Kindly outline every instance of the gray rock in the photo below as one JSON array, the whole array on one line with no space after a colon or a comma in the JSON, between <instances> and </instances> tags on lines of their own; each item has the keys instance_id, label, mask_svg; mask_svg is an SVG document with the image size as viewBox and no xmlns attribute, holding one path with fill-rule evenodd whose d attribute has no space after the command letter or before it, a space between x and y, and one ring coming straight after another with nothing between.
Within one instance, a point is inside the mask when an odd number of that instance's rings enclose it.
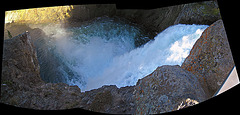
<instances>
[{"instance_id":1,"label":"gray rock","mask_svg":"<svg viewBox=\"0 0 240 115\"><path fill-rule=\"evenodd\" d=\"M2 67L2 82L7 82L8 84L21 86L28 87L30 88L43 83L41 80L39 73L40 71L40 66L39 66L35 49L28 32L24 33L10 39L4 40L3 50Z\"/></svg>"},{"instance_id":2,"label":"gray rock","mask_svg":"<svg viewBox=\"0 0 240 115\"><path fill-rule=\"evenodd\" d=\"M202 24L209 25L220 19L221 19L221 17L218 5L216 1L205 1L203 2L199 2L187 4L184 4L182 9L174 23L175 24L180 24L178 23L187 24Z\"/></svg>"},{"instance_id":3,"label":"gray rock","mask_svg":"<svg viewBox=\"0 0 240 115\"><path fill-rule=\"evenodd\" d=\"M134 97L136 109L135 114L154 114L168 112L172 111L177 109L177 106L181 104L181 102L187 99L188 98L196 100L199 102L206 100L206 96L197 79L196 76L177 65L175 66L170 66L166 65L164 66L158 67L154 72L147 76L139 80L138 81L134 89Z\"/></svg>"},{"instance_id":4,"label":"gray rock","mask_svg":"<svg viewBox=\"0 0 240 115\"><path fill-rule=\"evenodd\" d=\"M70 86L66 84L62 83L55 84L47 83L47 84L43 82L40 76L40 69L37 58L36 51L28 32L24 33L10 39L4 40L3 61L2 67L1 88L1 97L0 101L3 103L16 106L25 108L42 109L64 109L74 107L74 102L78 102L81 92L79 88L75 86Z\"/></svg>"},{"instance_id":5,"label":"gray rock","mask_svg":"<svg viewBox=\"0 0 240 115\"><path fill-rule=\"evenodd\" d=\"M230 47L228 41L227 37L222 20L218 20L209 27L203 32L201 36L194 45L188 57L186 58L181 67L193 73L197 77L206 93L207 93L209 97L213 96L214 93L219 89L221 85L228 75L235 64L234 63Z\"/></svg>"},{"instance_id":6,"label":"gray rock","mask_svg":"<svg viewBox=\"0 0 240 115\"><path fill-rule=\"evenodd\" d=\"M133 94L134 86L130 86L118 88L114 85L107 86L105 85L100 88L89 91L86 91L82 96L83 100L84 98L84 101L80 102L84 109L97 112L107 113L128 114L132 114L134 109L134 103L132 95Z\"/></svg>"}]
</instances>

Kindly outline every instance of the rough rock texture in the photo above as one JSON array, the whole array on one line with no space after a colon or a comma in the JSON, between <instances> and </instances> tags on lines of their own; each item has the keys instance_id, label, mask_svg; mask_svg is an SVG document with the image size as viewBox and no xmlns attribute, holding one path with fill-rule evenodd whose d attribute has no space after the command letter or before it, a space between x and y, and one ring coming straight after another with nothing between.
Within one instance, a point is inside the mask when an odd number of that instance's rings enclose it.
<instances>
[{"instance_id":1,"label":"rough rock texture","mask_svg":"<svg viewBox=\"0 0 240 115\"><path fill-rule=\"evenodd\" d=\"M177 66L163 66L158 68L151 74L139 80L136 86L130 86L118 88L114 85L106 86L89 91L83 92L76 86L70 86L64 83L44 83L40 78L39 67L34 46L32 43L28 31L18 36L4 41L3 66L1 88L1 97L0 101L3 103L19 107L37 109L50 110L63 109L80 108L96 112L130 114L135 113L137 114L142 113L161 113L176 110L181 103L188 98L196 100L200 102L206 99L204 92L201 88L195 76L189 72Z\"/></svg>"},{"instance_id":2,"label":"rough rock texture","mask_svg":"<svg viewBox=\"0 0 240 115\"><path fill-rule=\"evenodd\" d=\"M178 5L166 7L151 9L117 9L116 5L114 4L109 4L87 5L75 5L70 13L71 17L69 19L71 23L74 19L75 20L82 22L87 20L91 20L97 17L106 16L107 16L111 17L116 16L127 19L128 20L139 25L140 25L152 34L153 34L153 37L158 33L162 31L168 27L172 25L181 23L184 24L204 24L209 25L221 18L220 12L216 1L207 1L203 2L199 2L187 4ZM76 23L72 24L76 26Z\"/></svg>"},{"instance_id":3,"label":"rough rock texture","mask_svg":"<svg viewBox=\"0 0 240 115\"><path fill-rule=\"evenodd\" d=\"M51 49L49 49L48 42L45 38L49 38L50 37L46 35L44 31L38 28L32 28L28 26L25 24L19 24L14 23L10 24L7 24L5 25L7 29L5 29L5 32L4 39L9 39L8 35L7 34L7 30L9 30L10 31L12 36L16 36L20 33L25 33L23 32L28 31L31 37L30 41L34 44L37 54L38 61L40 62L39 64L41 68L40 69L40 75L43 80L43 81L47 82L56 83L56 81L62 82L66 83L66 79L63 74L59 73L58 71L58 67L62 64L58 57L55 56L51 51ZM66 66L64 66L67 71L68 68L70 75L72 71ZM52 76L53 77L48 77L48 76ZM40 63L43 62L45 63Z\"/></svg>"},{"instance_id":4,"label":"rough rock texture","mask_svg":"<svg viewBox=\"0 0 240 115\"><path fill-rule=\"evenodd\" d=\"M6 11L5 18L5 23L17 22L18 23L35 23L33 24L42 23L51 22L55 23L65 21L70 15L68 14L70 10L71 12L72 7L70 6L57 6L53 7L48 7L38 8L24 9L12 11Z\"/></svg>"},{"instance_id":5,"label":"rough rock texture","mask_svg":"<svg viewBox=\"0 0 240 115\"><path fill-rule=\"evenodd\" d=\"M42 83L41 81L40 74L39 76L40 69L37 58L36 52L33 45L31 41L31 37L29 36L28 32L26 32L15 37L7 40L4 40L2 64L2 82L6 82L9 84L23 86L26 84L29 84L29 88L33 87Z\"/></svg>"},{"instance_id":6,"label":"rough rock texture","mask_svg":"<svg viewBox=\"0 0 240 115\"><path fill-rule=\"evenodd\" d=\"M72 15L69 19L69 23L77 21L77 22L81 22L94 19L94 18L103 16L107 16L111 17L116 16L127 19L128 20L141 26L153 35L153 37L158 33L159 33L168 27L172 25L181 23L184 24L204 24L209 25L221 18L220 12L216 1L206 1L204 2L199 2L187 4L178 5L166 7L151 9L117 9L116 5L114 4L109 4L87 5L77 5L73 6L73 8L70 13ZM70 25L79 25L75 23L74 23Z\"/></svg>"},{"instance_id":7,"label":"rough rock texture","mask_svg":"<svg viewBox=\"0 0 240 115\"><path fill-rule=\"evenodd\" d=\"M186 4L182 5L183 7L176 20L174 24L182 23L185 24L204 24L209 25L213 23L219 19L221 19L221 17L218 5L216 1L204 1L206 2L201 2Z\"/></svg>"},{"instance_id":8,"label":"rough rock texture","mask_svg":"<svg viewBox=\"0 0 240 115\"><path fill-rule=\"evenodd\" d=\"M81 96L82 98L82 100L80 104L83 109L89 110L97 112L110 113L117 114L115 113L122 114L132 114L134 111L134 107L135 107L132 94L134 89L134 86L130 86L119 88L118 89L115 85L111 85L109 86L103 86L100 88L89 91L87 91Z\"/></svg>"},{"instance_id":9,"label":"rough rock texture","mask_svg":"<svg viewBox=\"0 0 240 115\"><path fill-rule=\"evenodd\" d=\"M81 90L76 86L70 86L64 83L44 83L40 77L38 60L37 59L35 49L28 32L24 33L10 39L4 40L3 61L2 67L1 88L1 97L0 99L1 103L12 105L19 107L36 109L51 110L62 109L81 108L98 112L113 113L133 113L134 103L132 97L134 87L126 87L118 88L114 85L115 86L104 86L98 89L85 92L81 92Z\"/></svg>"},{"instance_id":10,"label":"rough rock texture","mask_svg":"<svg viewBox=\"0 0 240 115\"><path fill-rule=\"evenodd\" d=\"M228 75L235 64L234 63L227 37L222 20L218 20L205 30L201 36L194 45L188 57L186 58L181 67L191 72L196 75L202 86L205 91L209 96L210 97L219 89L221 85Z\"/></svg>"},{"instance_id":11,"label":"rough rock texture","mask_svg":"<svg viewBox=\"0 0 240 115\"><path fill-rule=\"evenodd\" d=\"M182 101L186 100L188 98L196 100L199 102L205 101L206 97L204 91L201 87L195 75L194 75L190 72L183 69L179 66L178 65L174 66L169 66L165 65L167 66L162 66L157 68L154 72L147 76L139 80L138 81L135 87L134 94L134 96L136 108L135 114L143 114L141 113L153 114L167 112L172 111L177 109L178 105L180 105Z\"/></svg>"},{"instance_id":12,"label":"rough rock texture","mask_svg":"<svg viewBox=\"0 0 240 115\"><path fill-rule=\"evenodd\" d=\"M150 9L146 10L142 9L119 9L116 11L116 15L123 18L127 19L132 22L142 26L148 31L151 32L153 32L154 36L168 27L175 24L174 23L175 21L181 11L183 6L181 5L174 5L176 6L165 7L154 9Z\"/></svg>"},{"instance_id":13,"label":"rough rock texture","mask_svg":"<svg viewBox=\"0 0 240 115\"><path fill-rule=\"evenodd\" d=\"M181 23L184 24L205 24L209 25L221 18L219 9L216 1L204 1L206 2L201 2L186 4L172 6L152 9L118 9L115 4L99 4L77 5L70 6L54 7L50 7L45 9L41 8L25 10L18 11L12 12L20 15L13 18L10 11L9 16L13 21L16 17L16 22L23 23L41 23L39 22L50 23L63 22L62 19L64 19L64 26L78 26L84 23L87 23L87 21L92 20L99 17L106 16L113 17L115 16L126 19L133 23L137 24L152 36L149 38L153 38L159 33L168 27L172 25ZM37 21L29 21L29 17L36 17ZM4 32L5 36L7 35L7 31ZM27 17L23 14L28 14Z\"/></svg>"},{"instance_id":14,"label":"rough rock texture","mask_svg":"<svg viewBox=\"0 0 240 115\"><path fill-rule=\"evenodd\" d=\"M4 45L2 65L1 90L1 102L8 104L13 105L20 107L32 108L37 109L48 109L61 108L63 104L68 101L77 98L71 95L72 91L75 93L81 92L79 88L75 86L69 86L66 84L61 83L59 84L46 84L41 80L40 75L40 70L36 54L35 48L32 42L28 32L24 33L10 39L4 40ZM56 101L60 99L63 101Z\"/></svg>"},{"instance_id":15,"label":"rough rock texture","mask_svg":"<svg viewBox=\"0 0 240 115\"><path fill-rule=\"evenodd\" d=\"M86 5L73 5L73 8L71 12L70 13L71 17L68 20L72 22L73 21L82 22L94 19L94 18L104 16L108 16L113 17L111 16L115 15L116 11L116 5L112 4L90 4Z\"/></svg>"}]
</instances>

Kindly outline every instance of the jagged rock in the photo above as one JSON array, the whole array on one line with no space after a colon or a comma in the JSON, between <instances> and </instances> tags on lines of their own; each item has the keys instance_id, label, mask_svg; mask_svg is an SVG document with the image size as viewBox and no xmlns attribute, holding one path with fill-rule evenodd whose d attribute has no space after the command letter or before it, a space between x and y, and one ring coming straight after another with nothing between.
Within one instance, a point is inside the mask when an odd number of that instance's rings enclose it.
<instances>
[{"instance_id":1,"label":"jagged rock","mask_svg":"<svg viewBox=\"0 0 240 115\"><path fill-rule=\"evenodd\" d=\"M190 72L183 69L179 66L178 65L174 66L170 66L166 65L167 66L162 66L157 68L154 72L147 76L139 80L138 81L134 89L134 97L136 109L135 114L140 114L144 113L150 114L154 114L166 112L169 112L177 109L177 106L181 104L181 102L189 98L196 100L199 102L205 101L206 97L204 91L201 87L195 75L194 75Z\"/></svg>"},{"instance_id":2,"label":"jagged rock","mask_svg":"<svg viewBox=\"0 0 240 115\"><path fill-rule=\"evenodd\" d=\"M157 33L159 33L168 27L175 24L174 23L175 21L181 11L183 6L181 5L174 5L176 6L172 6L159 8L148 10L140 9L117 9L116 14L118 16L127 19L132 22L142 26L149 32L154 35L152 38L156 36Z\"/></svg>"},{"instance_id":3,"label":"jagged rock","mask_svg":"<svg viewBox=\"0 0 240 115\"><path fill-rule=\"evenodd\" d=\"M134 111L134 107L135 107L132 95L133 94L134 86L130 86L118 88L114 85L107 86L105 85L100 88L89 91L86 91L82 96L82 100L80 104L82 108L88 110L97 112L119 114L132 114Z\"/></svg>"},{"instance_id":4,"label":"jagged rock","mask_svg":"<svg viewBox=\"0 0 240 115\"><path fill-rule=\"evenodd\" d=\"M49 110L64 109L81 108L98 112L113 113L131 113L134 107L134 103L132 99L133 86L129 87L118 88L115 86L104 86L101 88L83 93L77 86L70 86L64 83L45 83L41 80L40 75L40 70L34 46L28 32L24 33L10 39L4 40L3 61L2 69L1 88L1 97L0 101L3 103L19 107L36 109Z\"/></svg>"},{"instance_id":5,"label":"jagged rock","mask_svg":"<svg viewBox=\"0 0 240 115\"><path fill-rule=\"evenodd\" d=\"M31 41L31 36L30 38L28 31L24 33L10 39L4 40L2 64L2 82L6 82L10 83L8 84L25 86L30 88L40 84L43 83L41 80L39 73L40 71L40 66L39 66L36 53L35 48Z\"/></svg>"},{"instance_id":6,"label":"jagged rock","mask_svg":"<svg viewBox=\"0 0 240 115\"><path fill-rule=\"evenodd\" d=\"M180 24L178 23L187 24L202 24L209 25L220 19L221 19L221 17L218 5L216 1L206 1L202 2L199 2L187 4L182 5L183 7L181 11L175 21L174 24Z\"/></svg>"},{"instance_id":7,"label":"jagged rock","mask_svg":"<svg viewBox=\"0 0 240 115\"><path fill-rule=\"evenodd\" d=\"M181 67L191 72L196 75L201 84L201 85L205 91L208 95L210 97L219 89L221 85L228 75L235 64L234 63L227 37L222 20L218 20L209 27L203 32L201 36L194 45L188 57L186 58Z\"/></svg>"},{"instance_id":8,"label":"jagged rock","mask_svg":"<svg viewBox=\"0 0 240 115\"><path fill-rule=\"evenodd\" d=\"M10 39L4 40L4 46L2 64L1 90L1 97L0 101L5 104L14 105L18 107L38 109L64 109L68 108L68 103L72 104L72 102L82 98L78 98L81 92L79 88L75 86L70 86L64 83L52 84L51 83L45 84L42 80L40 76L40 69L37 58L36 51L28 32L24 33Z\"/></svg>"}]
</instances>

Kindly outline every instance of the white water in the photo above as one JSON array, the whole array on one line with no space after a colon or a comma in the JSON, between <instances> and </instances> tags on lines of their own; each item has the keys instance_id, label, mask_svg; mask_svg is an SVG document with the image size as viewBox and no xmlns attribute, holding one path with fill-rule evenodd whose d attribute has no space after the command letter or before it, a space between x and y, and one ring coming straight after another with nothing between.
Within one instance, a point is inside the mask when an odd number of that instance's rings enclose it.
<instances>
[{"instance_id":1,"label":"white water","mask_svg":"<svg viewBox=\"0 0 240 115\"><path fill-rule=\"evenodd\" d=\"M159 66L164 65L181 65L184 60L188 55L192 47L196 41L201 35L204 30L209 26L205 25L188 25L180 24L169 27L165 30L157 35L153 40L140 47L135 47L134 40L140 34L138 29L125 24L114 24L108 20L108 22L101 22L77 28L73 28L66 30L62 29L58 29L58 34L53 34L55 39L48 42L53 42L55 50L64 63L73 71L81 77L80 78L65 76L68 77L68 84L73 85L78 85L82 91L86 91L98 88L104 85L117 85L117 87L130 86L135 85L138 80L151 73Z\"/></svg>"}]
</instances>

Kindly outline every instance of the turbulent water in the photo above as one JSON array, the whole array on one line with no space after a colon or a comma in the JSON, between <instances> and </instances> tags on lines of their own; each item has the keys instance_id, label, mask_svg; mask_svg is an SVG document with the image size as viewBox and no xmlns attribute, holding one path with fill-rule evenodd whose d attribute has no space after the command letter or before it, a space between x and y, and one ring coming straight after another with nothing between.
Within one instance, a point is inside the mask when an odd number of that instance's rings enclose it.
<instances>
[{"instance_id":1,"label":"turbulent water","mask_svg":"<svg viewBox=\"0 0 240 115\"><path fill-rule=\"evenodd\" d=\"M130 25L120 20L116 21L109 18L101 18L79 27L67 28L61 28L54 26L48 26L43 29L47 35L52 37L47 38L49 50L51 50L54 56L62 63L56 67L58 71L65 79L63 82L73 85L78 85L82 91L86 91L100 87L104 85L116 85L119 87L135 85L138 79L142 78L155 70L158 66L165 65L181 65L184 60L188 55L193 45L207 27L207 25L190 25L180 24L169 27L155 37L154 40L149 40L148 36L143 34L143 32L138 27Z\"/></svg>"}]
</instances>

